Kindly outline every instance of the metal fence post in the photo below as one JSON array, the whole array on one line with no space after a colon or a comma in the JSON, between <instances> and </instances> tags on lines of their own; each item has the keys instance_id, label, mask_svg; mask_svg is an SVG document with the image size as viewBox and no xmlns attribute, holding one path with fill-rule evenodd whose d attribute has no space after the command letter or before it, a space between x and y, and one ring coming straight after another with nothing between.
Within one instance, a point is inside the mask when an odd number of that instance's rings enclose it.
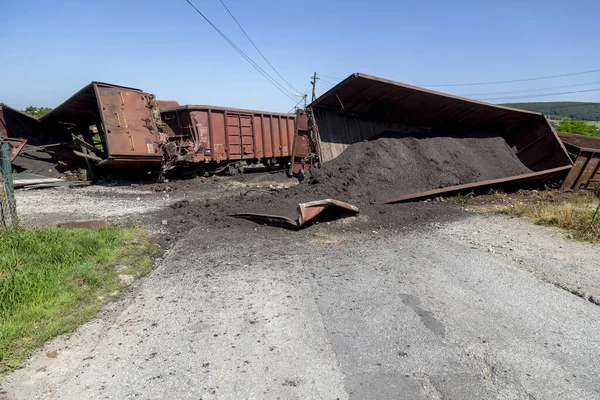
<instances>
[{"instance_id":1,"label":"metal fence post","mask_svg":"<svg viewBox=\"0 0 600 400\"><path fill-rule=\"evenodd\" d=\"M8 183L8 186L12 194L13 189L13 185L12 168L10 157L10 147L9 143L5 141L0 142L2 156L1 157L2 163L1 167L4 173Z\"/></svg>"},{"instance_id":2,"label":"metal fence post","mask_svg":"<svg viewBox=\"0 0 600 400\"><path fill-rule=\"evenodd\" d=\"M11 228L15 226L17 221L16 210L16 204L14 195L14 191L12 169L10 154L11 149L9 143L4 141L0 141L0 171L4 179L0 179L0 223L6 228Z\"/></svg>"}]
</instances>

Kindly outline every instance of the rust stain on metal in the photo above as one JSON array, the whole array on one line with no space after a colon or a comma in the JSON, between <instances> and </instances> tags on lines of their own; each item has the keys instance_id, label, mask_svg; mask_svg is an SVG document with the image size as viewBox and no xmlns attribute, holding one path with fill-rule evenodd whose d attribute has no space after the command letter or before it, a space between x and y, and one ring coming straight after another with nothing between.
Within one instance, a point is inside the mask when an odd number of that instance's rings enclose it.
<instances>
[{"instance_id":1,"label":"rust stain on metal","mask_svg":"<svg viewBox=\"0 0 600 400\"><path fill-rule=\"evenodd\" d=\"M291 229L298 229L304 226L310 221L317 219L319 216L323 217L325 211L329 212L336 211L341 215L350 213L354 214L359 212L358 208L348 203L333 199L326 199L322 200L314 201L299 204L297 210L298 215L296 220L289 217L264 214L245 213L241 214L234 214L229 216L251 220L259 223L286 228Z\"/></svg>"},{"instance_id":2,"label":"rust stain on metal","mask_svg":"<svg viewBox=\"0 0 600 400\"><path fill-rule=\"evenodd\" d=\"M538 184L545 182L571 169L570 165L557 168L520 175L478 182L453 186L420 192L392 198L377 200L376 203L383 204L389 204L420 200L444 195L445 196L461 192L466 190L486 188L492 188L497 186L506 187L511 186Z\"/></svg>"}]
</instances>

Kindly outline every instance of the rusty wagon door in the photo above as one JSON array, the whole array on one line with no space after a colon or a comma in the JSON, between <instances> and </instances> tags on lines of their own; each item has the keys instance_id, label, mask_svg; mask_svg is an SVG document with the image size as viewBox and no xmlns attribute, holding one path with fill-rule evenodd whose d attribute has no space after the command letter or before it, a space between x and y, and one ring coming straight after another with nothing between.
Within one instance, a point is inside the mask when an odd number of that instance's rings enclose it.
<instances>
[{"instance_id":1,"label":"rusty wagon door","mask_svg":"<svg viewBox=\"0 0 600 400\"><path fill-rule=\"evenodd\" d=\"M254 158L254 143L252 121L252 114L238 114L226 113L227 127L227 138L229 159L249 159Z\"/></svg>"}]
</instances>

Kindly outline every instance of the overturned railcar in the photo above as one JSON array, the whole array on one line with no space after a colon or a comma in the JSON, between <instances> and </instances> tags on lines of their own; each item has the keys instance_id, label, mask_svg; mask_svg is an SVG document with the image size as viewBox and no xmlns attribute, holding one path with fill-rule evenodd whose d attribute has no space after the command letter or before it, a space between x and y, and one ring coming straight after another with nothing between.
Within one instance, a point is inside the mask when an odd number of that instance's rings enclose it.
<instances>
[{"instance_id":1,"label":"overturned railcar","mask_svg":"<svg viewBox=\"0 0 600 400\"><path fill-rule=\"evenodd\" d=\"M542 114L485 103L408 85L356 72L315 100L307 109L308 120L304 137L297 139L296 151L307 153L316 153L319 162L327 162L337 157L351 144L376 137L385 131L408 132L417 139L420 133L437 133L441 136L466 135L473 137L494 135L503 139L521 163L531 171L526 178L527 184L546 181L554 176L563 175L573 166L565 148L552 127ZM291 171L300 174L314 163L308 163L294 151ZM523 177L502 177L505 187L512 181L521 182ZM467 182L472 185L485 187L491 182ZM398 160L398 173L402 173L402 161ZM445 188L438 189L440 194L446 192ZM309 143L312 151L307 151Z\"/></svg>"},{"instance_id":2,"label":"overturned railcar","mask_svg":"<svg viewBox=\"0 0 600 400\"><path fill-rule=\"evenodd\" d=\"M161 146L164 137L159 109L154 95L141 91L143 90L98 82L93 82L80 90L70 98L40 119L44 131L53 132L76 142L80 149L73 152L78 156L94 163L95 167L113 169L160 169L163 160Z\"/></svg>"},{"instance_id":3,"label":"overturned railcar","mask_svg":"<svg viewBox=\"0 0 600 400\"><path fill-rule=\"evenodd\" d=\"M166 127L168 143L164 145L166 162L172 165L190 165L203 166L208 170L217 171L227 166L237 168L243 164L261 163L268 167L289 163L293 145L296 115L269 112L199 105L184 106L161 110L161 118Z\"/></svg>"}]
</instances>

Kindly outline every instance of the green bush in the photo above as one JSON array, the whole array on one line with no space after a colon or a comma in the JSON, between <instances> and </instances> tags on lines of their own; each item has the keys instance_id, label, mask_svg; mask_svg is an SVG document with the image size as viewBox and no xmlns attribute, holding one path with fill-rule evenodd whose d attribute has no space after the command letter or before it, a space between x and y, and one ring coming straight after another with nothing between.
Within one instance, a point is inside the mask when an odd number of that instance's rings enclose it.
<instances>
[{"instance_id":1,"label":"green bush","mask_svg":"<svg viewBox=\"0 0 600 400\"><path fill-rule=\"evenodd\" d=\"M597 136L597 129L593 124L589 124L582 120L570 118L563 118L557 125L556 129L561 132L573 133L588 136Z\"/></svg>"}]
</instances>

